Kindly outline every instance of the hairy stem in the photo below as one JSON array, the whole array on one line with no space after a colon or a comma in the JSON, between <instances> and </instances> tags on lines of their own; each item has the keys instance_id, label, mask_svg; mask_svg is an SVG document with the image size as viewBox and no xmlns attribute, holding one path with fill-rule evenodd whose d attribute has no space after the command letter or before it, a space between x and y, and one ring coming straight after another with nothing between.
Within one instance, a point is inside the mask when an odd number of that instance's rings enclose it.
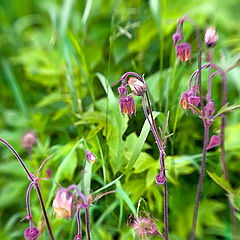
<instances>
[{"instance_id":1,"label":"hairy stem","mask_svg":"<svg viewBox=\"0 0 240 240\"><path fill-rule=\"evenodd\" d=\"M198 184L197 194L196 197L194 211L192 227L191 231L190 240L194 240L195 236L195 232L197 219L198 212L200 200L202 188L203 181L204 177L206 162L206 157L207 149L209 134L209 127L205 122L204 125L204 142L203 151L202 164L199 181Z\"/></svg>"},{"instance_id":2,"label":"hairy stem","mask_svg":"<svg viewBox=\"0 0 240 240\"><path fill-rule=\"evenodd\" d=\"M78 235L81 235L82 236L81 219L80 215L81 207L79 207L77 211L77 216L78 230Z\"/></svg>"},{"instance_id":3,"label":"hairy stem","mask_svg":"<svg viewBox=\"0 0 240 240\"><path fill-rule=\"evenodd\" d=\"M49 235L51 239L51 240L55 240L54 239L51 227L50 226L49 220L47 215L45 207L42 196L39 185L38 183L35 183L35 187L39 197L41 208L42 206L42 209L45 220L49 234Z\"/></svg>"}]
</instances>

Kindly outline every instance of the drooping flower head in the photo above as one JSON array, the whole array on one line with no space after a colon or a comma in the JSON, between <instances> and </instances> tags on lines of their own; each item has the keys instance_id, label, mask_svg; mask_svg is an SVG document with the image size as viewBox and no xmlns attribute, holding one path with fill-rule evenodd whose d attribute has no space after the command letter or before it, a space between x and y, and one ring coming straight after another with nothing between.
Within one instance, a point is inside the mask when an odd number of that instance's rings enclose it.
<instances>
[{"instance_id":1,"label":"drooping flower head","mask_svg":"<svg viewBox=\"0 0 240 240\"><path fill-rule=\"evenodd\" d=\"M130 224L134 230L138 238L147 239L147 237L150 238L155 236L156 235L161 235L158 230L154 222L154 218L153 220L149 215L150 214L145 213L143 217L141 213L140 212L140 216L135 216L134 219L131 215L130 218Z\"/></svg>"},{"instance_id":2,"label":"drooping flower head","mask_svg":"<svg viewBox=\"0 0 240 240\"><path fill-rule=\"evenodd\" d=\"M32 226L32 227L27 228L24 232L24 236L25 240L37 240L37 239L39 235L39 230L35 227Z\"/></svg>"},{"instance_id":3,"label":"drooping flower head","mask_svg":"<svg viewBox=\"0 0 240 240\"><path fill-rule=\"evenodd\" d=\"M136 110L135 103L133 97L132 97L128 95L128 96L123 97L119 99L119 102L122 115L124 116L124 112L125 114L129 114L130 118L132 117L132 114L136 115Z\"/></svg>"},{"instance_id":4,"label":"drooping flower head","mask_svg":"<svg viewBox=\"0 0 240 240\"><path fill-rule=\"evenodd\" d=\"M178 42L182 39L182 34L178 33L180 32L175 32L172 37L173 38L174 46L175 47Z\"/></svg>"},{"instance_id":5,"label":"drooping flower head","mask_svg":"<svg viewBox=\"0 0 240 240\"><path fill-rule=\"evenodd\" d=\"M213 100L209 100L206 105L205 107L204 105L204 108L205 116L209 118L210 117L212 116L215 111L214 103L211 101Z\"/></svg>"},{"instance_id":6,"label":"drooping flower head","mask_svg":"<svg viewBox=\"0 0 240 240\"><path fill-rule=\"evenodd\" d=\"M188 60L192 61L191 60L191 48L189 43L183 42L185 43L181 43L176 46L176 56L179 57L182 62L186 62Z\"/></svg>"},{"instance_id":7,"label":"drooping flower head","mask_svg":"<svg viewBox=\"0 0 240 240\"><path fill-rule=\"evenodd\" d=\"M218 34L216 33L216 29L213 27L208 27L205 32L204 38L204 42L206 46L211 48L215 46L217 42L218 38Z\"/></svg>"},{"instance_id":8,"label":"drooping flower head","mask_svg":"<svg viewBox=\"0 0 240 240\"><path fill-rule=\"evenodd\" d=\"M134 77L130 77L128 81L128 85L129 85L131 89L134 94L134 95L138 96L142 96L146 91L146 83L141 81Z\"/></svg>"},{"instance_id":9,"label":"drooping flower head","mask_svg":"<svg viewBox=\"0 0 240 240\"><path fill-rule=\"evenodd\" d=\"M194 85L191 89L185 92L183 92L181 97L180 104L185 110L186 108L186 115L188 112L189 107L192 111L194 115L195 112L195 109L192 108L188 103L189 103L194 106L197 107L200 101L200 99L197 95L196 97L196 85Z\"/></svg>"},{"instance_id":10,"label":"drooping flower head","mask_svg":"<svg viewBox=\"0 0 240 240\"><path fill-rule=\"evenodd\" d=\"M72 192L68 191L63 188L60 188L57 192L54 200L53 201L53 205L52 203L54 213L60 218L69 218L73 215L75 211L74 206L74 202L75 196Z\"/></svg>"}]
</instances>

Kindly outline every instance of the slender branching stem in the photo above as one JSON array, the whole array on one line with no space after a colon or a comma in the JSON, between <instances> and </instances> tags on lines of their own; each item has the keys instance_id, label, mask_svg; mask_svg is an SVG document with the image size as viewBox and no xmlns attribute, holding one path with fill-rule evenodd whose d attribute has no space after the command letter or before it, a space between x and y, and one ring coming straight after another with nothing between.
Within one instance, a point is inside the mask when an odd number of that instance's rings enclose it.
<instances>
[{"instance_id":1,"label":"slender branching stem","mask_svg":"<svg viewBox=\"0 0 240 240\"><path fill-rule=\"evenodd\" d=\"M195 236L195 232L197 219L198 212L200 200L202 188L203 181L204 177L206 162L206 156L208 143L209 133L209 126L205 121L204 126L204 143L203 148L202 165L200 175L197 192L195 203L193 219L192 227L191 231L190 240L194 240Z\"/></svg>"},{"instance_id":2,"label":"slender branching stem","mask_svg":"<svg viewBox=\"0 0 240 240\"><path fill-rule=\"evenodd\" d=\"M209 60L210 64L209 69L209 75L208 88L207 97L207 101L210 101L211 99L211 94L212 80L212 76L211 78L212 72L213 56L213 48L210 48L209 51Z\"/></svg>"},{"instance_id":3,"label":"slender branching stem","mask_svg":"<svg viewBox=\"0 0 240 240\"><path fill-rule=\"evenodd\" d=\"M35 182L35 187L38 194L39 200L40 200L40 204L42 208L43 213L47 227L51 240L55 240L54 239L51 227L50 226L49 220L47 215L45 207L42 196L38 182Z\"/></svg>"},{"instance_id":4,"label":"slender branching stem","mask_svg":"<svg viewBox=\"0 0 240 240\"><path fill-rule=\"evenodd\" d=\"M32 188L34 184L32 181L29 185L28 190L27 188L26 200L26 204L28 217L30 224L31 229L33 226L33 221L31 212L30 203L30 193Z\"/></svg>"},{"instance_id":5,"label":"slender branching stem","mask_svg":"<svg viewBox=\"0 0 240 240\"><path fill-rule=\"evenodd\" d=\"M26 166L21 158L15 150L8 142L1 138L0 137L0 141L4 143L12 152L16 157L17 158L24 169L26 173L27 174L29 179L32 181L34 181L33 177L31 175Z\"/></svg>"},{"instance_id":6,"label":"slender branching stem","mask_svg":"<svg viewBox=\"0 0 240 240\"><path fill-rule=\"evenodd\" d=\"M82 236L81 219L80 215L81 209L81 207L79 207L77 211L77 216L78 230L78 235L81 235Z\"/></svg>"},{"instance_id":7,"label":"slender branching stem","mask_svg":"<svg viewBox=\"0 0 240 240\"><path fill-rule=\"evenodd\" d=\"M150 115L152 119L152 124L148 116L148 114L146 108L145 96L144 95L142 96L143 102L143 109L145 116L148 121L150 125L150 127L153 133L160 153L160 164L162 171L163 169L164 176L166 176L165 172L164 157L164 149L161 143L157 130L154 118L153 117L151 106L147 92L146 93ZM164 215L165 233L165 239L168 240L168 213L167 194L167 180L165 180L164 185Z\"/></svg>"},{"instance_id":8,"label":"slender branching stem","mask_svg":"<svg viewBox=\"0 0 240 240\"><path fill-rule=\"evenodd\" d=\"M204 112L204 107L202 94L201 79L201 72L202 62L202 58L201 41L201 34L197 24L196 23L192 18L188 17L187 16L188 21L193 25L195 32L197 41L198 51L198 71L198 88L200 100L201 109L203 110L203 114Z\"/></svg>"}]
</instances>

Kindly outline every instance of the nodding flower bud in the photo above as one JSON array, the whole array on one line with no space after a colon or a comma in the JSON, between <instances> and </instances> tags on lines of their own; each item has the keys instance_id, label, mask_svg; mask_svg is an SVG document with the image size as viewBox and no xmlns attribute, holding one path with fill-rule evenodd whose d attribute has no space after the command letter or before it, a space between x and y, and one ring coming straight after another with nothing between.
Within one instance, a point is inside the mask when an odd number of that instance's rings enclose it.
<instances>
[{"instance_id":1,"label":"nodding flower bud","mask_svg":"<svg viewBox=\"0 0 240 240\"><path fill-rule=\"evenodd\" d=\"M52 173L51 169L47 168L49 169L46 169L46 179L50 179L52 175Z\"/></svg>"},{"instance_id":2,"label":"nodding flower bud","mask_svg":"<svg viewBox=\"0 0 240 240\"><path fill-rule=\"evenodd\" d=\"M218 38L218 36L216 32L216 29L212 27L208 27L205 32L204 38L204 42L206 46L211 48L215 46L217 42Z\"/></svg>"},{"instance_id":3,"label":"nodding flower bud","mask_svg":"<svg viewBox=\"0 0 240 240\"><path fill-rule=\"evenodd\" d=\"M130 77L128 81L128 85L129 85L134 94L134 95L138 96L142 96L144 93L145 91L146 93L146 86L145 82L143 82L134 77Z\"/></svg>"},{"instance_id":4,"label":"nodding flower bud","mask_svg":"<svg viewBox=\"0 0 240 240\"><path fill-rule=\"evenodd\" d=\"M39 234L39 230L37 228L33 227L30 227L26 229L24 233L24 236L25 240L37 240Z\"/></svg>"},{"instance_id":5,"label":"nodding flower bud","mask_svg":"<svg viewBox=\"0 0 240 240\"><path fill-rule=\"evenodd\" d=\"M22 144L23 148L28 149L26 150L32 149L32 148L37 142L37 137L35 133L31 132L28 132L24 134L22 138Z\"/></svg>"},{"instance_id":6,"label":"nodding flower bud","mask_svg":"<svg viewBox=\"0 0 240 240\"><path fill-rule=\"evenodd\" d=\"M85 154L85 158L87 159L90 164L94 164L96 160L97 159L95 155L87 149Z\"/></svg>"},{"instance_id":7,"label":"nodding flower bud","mask_svg":"<svg viewBox=\"0 0 240 240\"><path fill-rule=\"evenodd\" d=\"M191 48L189 43L181 43L177 45L176 48L176 53L177 57L179 57L182 62L186 62L188 60L192 61L191 60Z\"/></svg>"},{"instance_id":8,"label":"nodding flower bud","mask_svg":"<svg viewBox=\"0 0 240 240\"><path fill-rule=\"evenodd\" d=\"M120 98L119 102L121 110L122 115L124 116L124 112L126 114L130 114L129 115L131 119L133 113L136 114L136 111L134 99L130 96L127 96Z\"/></svg>"},{"instance_id":9,"label":"nodding flower bud","mask_svg":"<svg viewBox=\"0 0 240 240\"><path fill-rule=\"evenodd\" d=\"M65 190L64 188L60 188L57 192L54 200L52 205L54 213L56 213L57 217L62 218L69 218L73 215L75 211L74 204L75 195L69 191Z\"/></svg>"}]
</instances>

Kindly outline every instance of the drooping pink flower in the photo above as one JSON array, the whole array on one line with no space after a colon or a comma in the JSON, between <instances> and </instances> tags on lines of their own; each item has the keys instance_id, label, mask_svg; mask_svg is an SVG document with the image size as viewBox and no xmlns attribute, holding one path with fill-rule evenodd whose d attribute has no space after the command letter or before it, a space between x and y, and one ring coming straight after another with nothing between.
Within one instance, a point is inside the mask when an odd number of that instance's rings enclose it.
<instances>
[{"instance_id":1,"label":"drooping pink flower","mask_svg":"<svg viewBox=\"0 0 240 240\"><path fill-rule=\"evenodd\" d=\"M185 110L186 108L186 115L188 112L189 107L192 111L194 115L195 112L195 109L191 107L188 103L192 104L193 106L197 107L200 101L200 99L197 95L196 97L196 86L193 86L190 90L183 92L180 100L180 104Z\"/></svg>"},{"instance_id":2,"label":"drooping pink flower","mask_svg":"<svg viewBox=\"0 0 240 240\"><path fill-rule=\"evenodd\" d=\"M134 95L138 96L142 96L146 91L146 86L145 82L143 82L139 80L135 77L130 77L128 81L128 85L129 85L131 89L134 94Z\"/></svg>"},{"instance_id":3,"label":"drooping pink flower","mask_svg":"<svg viewBox=\"0 0 240 240\"><path fill-rule=\"evenodd\" d=\"M214 104L211 100L205 105L207 106L204 106L204 110L206 117L211 117L215 111Z\"/></svg>"},{"instance_id":4,"label":"drooping pink flower","mask_svg":"<svg viewBox=\"0 0 240 240\"><path fill-rule=\"evenodd\" d=\"M74 207L74 203L75 195L69 191L65 190L64 188L60 188L57 192L52 204L54 213L60 218L69 218L73 215L75 211Z\"/></svg>"},{"instance_id":5,"label":"drooping pink flower","mask_svg":"<svg viewBox=\"0 0 240 240\"><path fill-rule=\"evenodd\" d=\"M220 145L221 141L220 142L220 137L216 135L213 135L211 138L208 146L207 149L208 150L219 145Z\"/></svg>"},{"instance_id":6,"label":"drooping pink flower","mask_svg":"<svg viewBox=\"0 0 240 240\"><path fill-rule=\"evenodd\" d=\"M120 97L119 101L121 112L124 117L124 113L126 114L130 114L129 115L131 118L133 113L136 114L136 111L134 99L130 96L126 96L121 98Z\"/></svg>"},{"instance_id":7,"label":"drooping pink flower","mask_svg":"<svg viewBox=\"0 0 240 240\"><path fill-rule=\"evenodd\" d=\"M23 148L28 149L26 150L31 150L33 146L37 143L37 136L34 132L30 131L31 132L27 132L23 135L22 140L22 144Z\"/></svg>"},{"instance_id":8,"label":"drooping pink flower","mask_svg":"<svg viewBox=\"0 0 240 240\"><path fill-rule=\"evenodd\" d=\"M176 46L176 56L179 57L182 62L186 62L188 60L192 61L191 60L191 49L190 44L185 42L186 43L181 43Z\"/></svg>"},{"instance_id":9,"label":"drooping pink flower","mask_svg":"<svg viewBox=\"0 0 240 240\"><path fill-rule=\"evenodd\" d=\"M205 32L204 38L204 42L207 47L214 47L216 45L218 38L218 34L216 33L216 29L213 27L208 27Z\"/></svg>"}]
</instances>

